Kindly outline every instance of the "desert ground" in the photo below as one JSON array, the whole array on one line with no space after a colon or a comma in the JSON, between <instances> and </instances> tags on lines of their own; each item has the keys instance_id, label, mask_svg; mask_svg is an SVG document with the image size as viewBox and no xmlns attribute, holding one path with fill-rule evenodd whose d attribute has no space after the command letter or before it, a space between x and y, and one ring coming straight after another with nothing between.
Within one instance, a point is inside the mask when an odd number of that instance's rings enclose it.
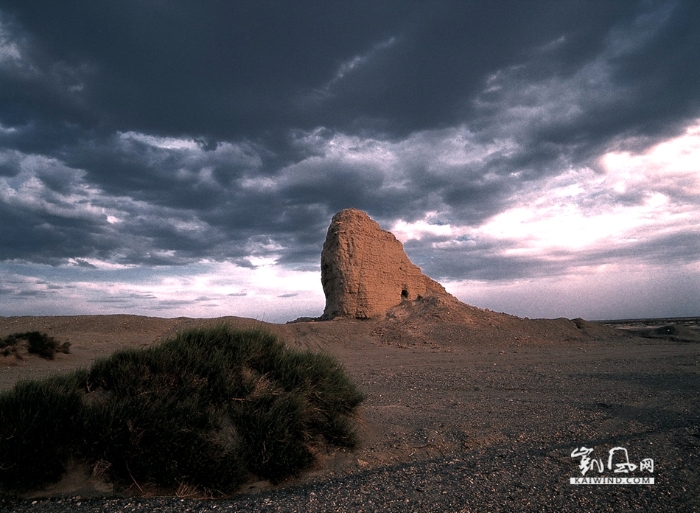
<instances>
[{"instance_id":1,"label":"desert ground","mask_svg":"<svg viewBox=\"0 0 700 513\"><path fill-rule=\"evenodd\" d=\"M470 307L461 303L437 299L407 302L395 308L382 320L344 319L273 324L233 317L216 319L156 318L127 315L0 318L0 335L37 330L71 344L70 354L59 354L51 361L32 356L0 358L0 390L8 389L20 379L37 378L83 366L118 349L153 345L178 331L196 325L225 322L240 327L264 325L293 346L329 352L339 359L366 396L358 422L362 442L355 451L327 451L319 455L317 469L277 486L256 482L236 496L222 501L203 501L182 497L139 497L134 490L116 490L77 469L59 484L5 507L15 511L217 511L700 511L700 336L697 319L638 322L594 323L578 320L529 320ZM572 458L572 451L583 446L595 449L590 457L607 461L610 448L626 447L631 463L653 458L653 472L637 470L630 475L656 478L653 485L572 485L569 478L582 476L579 458ZM620 476L609 469L600 474L594 470L585 475Z\"/></svg>"}]
</instances>

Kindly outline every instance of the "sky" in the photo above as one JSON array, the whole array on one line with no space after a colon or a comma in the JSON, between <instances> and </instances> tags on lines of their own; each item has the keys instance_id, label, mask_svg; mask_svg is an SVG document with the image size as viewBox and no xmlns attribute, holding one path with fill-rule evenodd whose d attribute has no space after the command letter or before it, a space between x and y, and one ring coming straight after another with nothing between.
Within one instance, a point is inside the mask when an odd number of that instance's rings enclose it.
<instances>
[{"instance_id":1,"label":"sky","mask_svg":"<svg viewBox=\"0 0 700 513\"><path fill-rule=\"evenodd\" d=\"M277 323L322 313L325 302L320 280L320 252L332 214L348 207L360 208L401 240L410 259L465 303L524 317L607 319L700 316L700 3L695 0L389 1L288 1L80 0L0 0L0 315L136 314L163 317L245 316Z\"/></svg>"}]
</instances>

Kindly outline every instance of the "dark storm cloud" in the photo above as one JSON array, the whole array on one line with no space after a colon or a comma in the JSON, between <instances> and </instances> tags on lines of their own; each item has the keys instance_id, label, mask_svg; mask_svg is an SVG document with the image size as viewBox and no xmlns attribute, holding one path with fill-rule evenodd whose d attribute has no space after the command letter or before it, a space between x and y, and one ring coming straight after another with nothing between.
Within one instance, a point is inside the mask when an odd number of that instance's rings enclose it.
<instances>
[{"instance_id":1,"label":"dark storm cloud","mask_svg":"<svg viewBox=\"0 0 700 513\"><path fill-rule=\"evenodd\" d=\"M486 76L514 65L526 65L523 79L531 81L553 76L570 76L603 52L611 37L625 41L628 32L649 31L651 36L624 55L616 56L614 81L621 86L630 85L637 97L630 101L636 108L643 97L658 99L640 112L631 105L617 107L626 117L608 116L616 132L627 125L632 115L650 131L649 118L664 128L658 116L685 116L696 94L698 78L692 73L692 57L698 44L695 26L698 6L694 3L651 2L501 2L496 6L489 2L354 2L350 5L324 2L215 2L205 6L190 2L72 2L66 5L27 0L21 2L3 1L0 6L10 22L7 30L19 34L37 75L10 80L12 103L6 107L30 118L72 122L160 134L181 134L225 140L247 137L258 138L271 131L324 126L345 131L376 129L389 135L458 124L471 115L473 98L482 90ZM655 96L673 84L673 95Z\"/></svg>"},{"instance_id":2,"label":"dark storm cloud","mask_svg":"<svg viewBox=\"0 0 700 513\"><path fill-rule=\"evenodd\" d=\"M521 190L536 187L539 180L578 166L598 167L597 158L606 151L648 145L677 133L700 114L700 77L695 62L700 50L700 5L693 1L585 2L555 0L538 2L439 1L435 2L151 2L57 2L0 0L0 178L5 179L0 202L0 259L84 265L92 258L128 264L179 265L204 259L225 260L251 267L250 256L274 254L286 267L315 267L329 218L337 210L352 206L367 210L387 228L398 219L417 221L428 212L439 212L446 223L477 225L511 205ZM466 266L442 252L434 275L497 278L499 274L522 276L542 263L497 257L497 248L485 245ZM627 200L639 203L644 195L631 190Z\"/></svg>"},{"instance_id":3,"label":"dark storm cloud","mask_svg":"<svg viewBox=\"0 0 700 513\"><path fill-rule=\"evenodd\" d=\"M623 261L647 264L654 266L680 266L697 261L697 257L700 253L700 234L696 232L678 232L680 233L663 234L647 237L637 243L613 250L601 250L587 254L581 259L581 263L588 261L592 264L602 261Z\"/></svg>"},{"instance_id":4,"label":"dark storm cloud","mask_svg":"<svg viewBox=\"0 0 700 513\"><path fill-rule=\"evenodd\" d=\"M316 2L302 4L282 2L215 2L206 7L190 2L78 2L63 6L30 1L26 2L3 2L2 9L30 35L28 43L33 58L42 62L44 71L58 62L73 70L87 69L78 84L83 84L83 99L97 111L101 121L119 129L134 129L147 132L189 133L226 139L288 126L295 115L294 100L298 95L331 78L339 65L405 25L407 20L390 5L380 6L372 2L355 3L352 7ZM20 95L19 101L30 105L32 98ZM39 82L46 85L50 76Z\"/></svg>"},{"instance_id":5,"label":"dark storm cloud","mask_svg":"<svg viewBox=\"0 0 700 513\"><path fill-rule=\"evenodd\" d=\"M423 271L432 277L448 280L460 277L486 281L499 280L509 281L526 278L547 277L570 274L573 269L599 265L602 261L607 265L641 265L653 269L671 265L678 266L695 262L700 251L700 234L683 232L649 236L638 242L634 243L577 250L565 249L551 250L544 256L524 256L508 254L509 250L517 250L522 241L492 240L466 237L448 241L443 237L427 237L419 241L412 241L405 246L406 252L414 262L420 263Z\"/></svg>"}]
</instances>

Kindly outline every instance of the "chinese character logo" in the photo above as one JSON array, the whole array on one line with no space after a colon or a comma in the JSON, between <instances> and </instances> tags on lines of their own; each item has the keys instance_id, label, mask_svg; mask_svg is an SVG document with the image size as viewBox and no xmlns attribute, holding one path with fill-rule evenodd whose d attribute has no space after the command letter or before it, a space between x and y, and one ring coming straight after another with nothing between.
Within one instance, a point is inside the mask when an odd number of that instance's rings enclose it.
<instances>
[{"instance_id":1,"label":"chinese character logo","mask_svg":"<svg viewBox=\"0 0 700 513\"><path fill-rule=\"evenodd\" d=\"M643 459L637 464L630 461L629 453L625 447L614 447L608 451L607 466L602 459L591 456L595 449L582 446L573 450L571 454L571 458L580 458L579 468L583 477L589 472L601 474L606 470L611 471L615 474L629 474L635 471L654 473L654 461L650 458ZM654 484L654 478L637 477L595 477L571 478L572 484Z\"/></svg>"}]
</instances>

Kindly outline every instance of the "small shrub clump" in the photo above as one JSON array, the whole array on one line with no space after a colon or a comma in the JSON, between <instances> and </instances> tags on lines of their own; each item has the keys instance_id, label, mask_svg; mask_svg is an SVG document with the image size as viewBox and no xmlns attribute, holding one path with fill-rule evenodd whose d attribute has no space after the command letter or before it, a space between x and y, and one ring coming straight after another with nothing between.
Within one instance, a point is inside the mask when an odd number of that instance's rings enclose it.
<instances>
[{"instance_id":1,"label":"small shrub clump","mask_svg":"<svg viewBox=\"0 0 700 513\"><path fill-rule=\"evenodd\" d=\"M0 340L0 354L7 356L11 354L17 355L17 346L24 340L27 344L27 351L31 353L47 359L53 360L56 352L67 354L69 353L70 342L61 344L53 338L44 333L33 331L29 332L12 334Z\"/></svg>"},{"instance_id":2,"label":"small shrub clump","mask_svg":"<svg viewBox=\"0 0 700 513\"><path fill-rule=\"evenodd\" d=\"M353 448L357 441L352 418L363 398L335 359L327 355L289 349L271 333L261 330L234 330L224 325L215 328L187 330L161 345L141 350L123 350L97 362L89 369L41 381L24 381L0 396L0 485L7 490L33 489L59 479L69 460L83 460L121 485L152 485L174 489L186 485L210 495L229 495L253 475L276 482L296 474L312 466L319 443Z\"/></svg>"}]
</instances>

